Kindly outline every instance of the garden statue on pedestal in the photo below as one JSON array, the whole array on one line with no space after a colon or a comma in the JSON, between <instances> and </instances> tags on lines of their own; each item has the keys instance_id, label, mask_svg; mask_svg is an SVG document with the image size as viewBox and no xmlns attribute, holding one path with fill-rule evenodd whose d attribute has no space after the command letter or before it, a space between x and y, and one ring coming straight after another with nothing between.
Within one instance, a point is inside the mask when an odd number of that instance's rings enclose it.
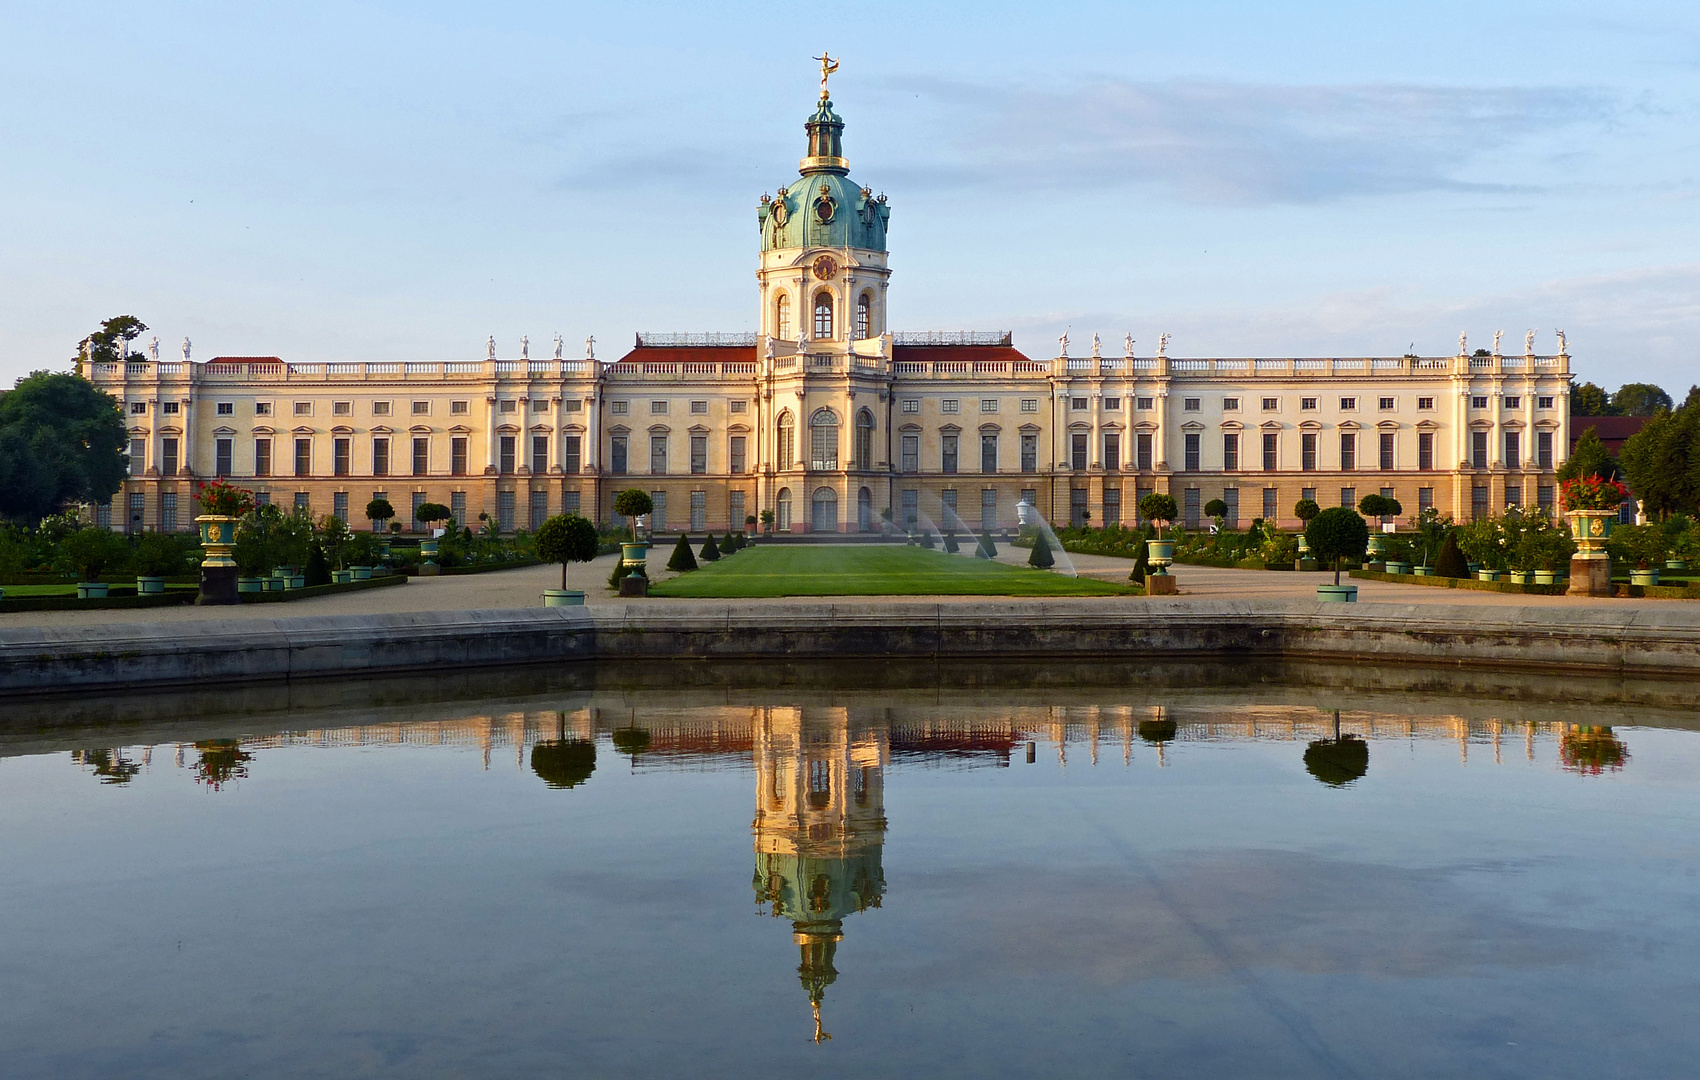
<instances>
[{"instance_id":1,"label":"garden statue on pedestal","mask_svg":"<svg viewBox=\"0 0 1700 1080\"><path fill-rule=\"evenodd\" d=\"M1334 573L1333 585L1318 585L1318 600L1336 602L1356 602L1357 586L1340 583L1341 562L1348 557L1362 558L1366 550L1369 537L1368 525L1358 513L1348 507L1334 507L1320 512L1307 526L1306 534L1312 553L1320 558L1332 560Z\"/></svg>"},{"instance_id":2,"label":"garden statue on pedestal","mask_svg":"<svg viewBox=\"0 0 1700 1080\"><path fill-rule=\"evenodd\" d=\"M599 540L595 525L577 514L564 514L551 517L538 529L535 539L536 556L547 562L558 562L562 566L560 590L544 590L544 607L581 606L584 602L583 590L568 590L567 566L571 562L589 562L598 555Z\"/></svg>"}]
</instances>

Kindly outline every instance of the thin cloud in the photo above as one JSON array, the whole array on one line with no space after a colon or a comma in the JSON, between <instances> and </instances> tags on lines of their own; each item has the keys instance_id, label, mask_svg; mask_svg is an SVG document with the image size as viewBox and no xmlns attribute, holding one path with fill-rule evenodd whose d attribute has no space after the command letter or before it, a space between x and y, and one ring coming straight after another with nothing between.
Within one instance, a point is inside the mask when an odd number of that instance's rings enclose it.
<instances>
[{"instance_id":1,"label":"thin cloud","mask_svg":"<svg viewBox=\"0 0 1700 1080\"><path fill-rule=\"evenodd\" d=\"M1158 184L1186 200L1209 203L1314 203L1350 197L1434 191L1497 192L1530 190L1528 183L1471 178L1468 168L1487 155L1578 125L1610 123L1626 111L1611 94L1584 88L1443 88L1401 85L1315 87L1196 82L1139 83L1112 80L1067 91L971 89L928 81L904 85L942 111L960 136L941 140L942 156L909 171L912 181L957 183L1016 177L1029 184L1057 186Z\"/></svg>"}]
</instances>

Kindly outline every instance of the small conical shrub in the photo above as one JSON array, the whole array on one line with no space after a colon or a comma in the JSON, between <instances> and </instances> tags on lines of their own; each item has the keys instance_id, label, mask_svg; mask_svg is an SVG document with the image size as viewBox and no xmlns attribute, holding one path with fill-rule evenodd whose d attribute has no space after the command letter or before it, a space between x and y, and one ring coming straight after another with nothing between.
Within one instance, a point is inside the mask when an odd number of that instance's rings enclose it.
<instances>
[{"instance_id":1,"label":"small conical shrub","mask_svg":"<svg viewBox=\"0 0 1700 1080\"><path fill-rule=\"evenodd\" d=\"M994 559L997 554L997 549L988 532L983 532L979 539L975 557L983 559Z\"/></svg>"},{"instance_id":2,"label":"small conical shrub","mask_svg":"<svg viewBox=\"0 0 1700 1080\"><path fill-rule=\"evenodd\" d=\"M690 546L688 535L682 533L666 568L671 572L681 573L693 571L699 567Z\"/></svg>"},{"instance_id":3,"label":"small conical shrub","mask_svg":"<svg viewBox=\"0 0 1700 1080\"><path fill-rule=\"evenodd\" d=\"M321 546L315 543L311 545L304 573L304 585L309 587L319 585L328 585L332 583L332 577L328 561Z\"/></svg>"},{"instance_id":4,"label":"small conical shrub","mask_svg":"<svg viewBox=\"0 0 1700 1080\"><path fill-rule=\"evenodd\" d=\"M924 548L932 550L935 546L932 533L923 531L920 540L920 545Z\"/></svg>"},{"instance_id":5,"label":"small conical shrub","mask_svg":"<svg viewBox=\"0 0 1700 1080\"><path fill-rule=\"evenodd\" d=\"M1149 549L1145 541L1148 539L1145 529L1140 529L1137 534L1138 538L1135 542L1137 546L1134 566L1130 576L1130 581L1140 584L1144 583L1146 577L1150 572Z\"/></svg>"},{"instance_id":6,"label":"small conical shrub","mask_svg":"<svg viewBox=\"0 0 1700 1080\"><path fill-rule=\"evenodd\" d=\"M718 561L721 556L721 552L714 536L710 532L701 549L700 556L704 562Z\"/></svg>"},{"instance_id":7,"label":"small conical shrub","mask_svg":"<svg viewBox=\"0 0 1700 1080\"><path fill-rule=\"evenodd\" d=\"M1050 569L1054 564L1054 557L1046 536L1041 532L1036 537L1028 562L1030 566L1042 569Z\"/></svg>"},{"instance_id":8,"label":"small conical shrub","mask_svg":"<svg viewBox=\"0 0 1700 1080\"><path fill-rule=\"evenodd\" d=\"M722 555L738 551L741 547L740 538L740 534L729 532L724 538L720 546Z\"/></svg>"},{"instance_id":9,"label":"small conical shrub","mask_svg":"<svg viewBox=\"0 0 1700 1080\"><path fill-rule=\"evenodd\" d=\"M1442 577L1457 578L1470 578L1468 562L1458 546L1457 537L1457 529L1449 531L1436 559L1435 574Z\"/></svg>"},{"instance_id":10,"label":"small conical shrub","mask_svg":"<svg viewBox=\"0 0 1700 1080\"><path fill-rule=\"evenodd\" d=\"M959 553L959 545L954 532L944 534L944 550L950 553Z\"/></svg>"}]
</instances>

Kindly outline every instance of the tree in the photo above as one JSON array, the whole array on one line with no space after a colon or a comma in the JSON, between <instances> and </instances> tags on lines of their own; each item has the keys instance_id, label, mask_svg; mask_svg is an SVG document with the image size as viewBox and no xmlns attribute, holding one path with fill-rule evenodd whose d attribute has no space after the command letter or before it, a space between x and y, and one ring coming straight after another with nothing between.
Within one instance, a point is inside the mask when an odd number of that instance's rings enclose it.
<instances>
[{"instance_id":1,"label":"tree","mask_svg":"<svg viewBox=\"0 0 1700 1080\"><path fill-rule=\"evenodd\" d=\"M368 502L365 511L367 518L377 524L382 529L384 523L395 516L395 510L393 506L386 498L374 498Z\"/></svg>"},{"instance_id":2,"label":"tree","mask_svg":"<svg viewBox=\"0 0 1700 1080\"><path fill-rule=\"evenodd\" d=\"M588 740L563 739L536 742L532 748L531 765L534 772L550 789L570 789L587 781L594 772L596 755L596 744Z\"/></svg>"},{"instance_id":3,"label":"tree","mask_svg":"<svg viewBox=\"0 0 1700 1080\"><path fill-rule=\"evenodd\" d=\"M1628 383L1623 385L1612 395L1611 404L1617 414L1628 416L1652 416L1661 411L1670 411L1675 405L1668 393L1656 385L1645 383Z\"/></svg>"},{"instance_id":4,"label":"tree","mask_svg":"<svg viewBox=\"0 0 1700 1080\"><path fill-rule=\"evenodd\" d=\"M1136 543L1136 552L1134 566L1130 574L1130 580L1136 583L1143 584L1150 571L1148 539L1151 537L1149 527L1143 527L1136 531L1140 539Z\"/></svg>"},{"instance_id":5,"label":"tree","mask_svg":"<svg viewBox=\"0 0 1700 1080\"><path fill-rule=\"evenodd\" d=\"M304 571L304 585L308 587L331 584L333 580L329 563L322 547L314 542L310 547Z\"/></svg>"},{"instance_id":6,"label":"tree","mask_svg":"<svg viewBox=\"0 0 1700 1080\"><path fill-rule=\"evenodd\" d=\"M1030 566L1041 569L1050 569L1054 564L1054 558L1048 541L1044 533L1040 532L1036 537L1028 562Z\"/></svg>"},{"instance_id":7,"label":"tree","mask_svg":"<svg viewBox=\"0 0 1700 1080\"><path fill-rule=\"evenodd\" d=\"M1305 769L1317 780L1331 787L1342 787L1362 778L1367 772L1369 753L1368 742L1349 734L1331 739L1315 740L1308 744L1304 757Z\"/></svg>"},{"instance_id":8,"label":"tree","mask_svg":"<svg viewBox=\"0 0 1700 1080\"><path fill-rule=\"evenodd\" d=\"M547 562L561 563L561 588L564 592L568 587L567 571L569 562L589 562L598 555L599 540L595 526L588 520L576 514L562 514L551 517L540 526L535 537L535 548L538 557Z\"/></svg>"},{"instance_id":9,"label":"tree","mask_svg":"<svg viewBox=\"0 0 1700 1080\"><path fill-rule=\"evenodd\" d=\"M122 566L130 557L129 543L120 535L104 528L90 527L75 531L59 542L55 562L61 569L74 571L83 582L95 582L100 580L105 570Z\"/></svg>"},{"instance_id":10,"label":"tree","mask_svg":"<svg viewBox=\"0 0 1700 1080\"><path fill-rule=\"evenodd\" d=\"M1468 563L1459 545L1457 529L1449 529L1441 546L1435 565L1435 574L1440 577L1459 578L1469 578Z\"/></svg>"},{"instance_id":11,"label":"tree","mask_svg":"<svg viewBox=\"0 0 1700 1080\"><path fill-rule=\"evenodd\" d=\"M1334 507L1322 511L1308 524L1305 534L1312 554L1319 558L1331 558L1334 563L1335 585L1339 585L1341 562L1346 557L1362 557L1366 551L1369 535L1367 523L1355 510L1344 507Z\"/></svg>"},{"instance_id":12,"label":"tree","mask_svg":"<svg viewBox=\"0 0 1700 1080\"><path fill-rule=\"evenodd\" d=\"M1300 521L1302 526L1307 526L1321 511L1320 507L1313 499L1303 498L1295 502L1294 514Z\"/></svg>"},{"instance_id":13,"label":"tree","mask_svg":"<svg viewBox=\"0 0 1700 1080\"><path fill-rule=\"evenodd\" d=\"M1178 507L1174 498L1170 495L1158 492L1150 492L1138 501L1138 510L1141 516L1158 524L1158 534L1161 539L1163 524L1173 521L1178 514Z\"/></svg>"},{"instance_id":14,"label":"tree","mask_svg":"<svg viewBox=\"0 0 1700 1080\"><path fill-rule=\"evenodd\" d=\"M1366 494L1358 503L1358 512L1367 518L1395 517L1402 513L1402 505L1394 498L1376 493Z\"/></svg>"},{"instance_id":15,"label":"tree","mask_svg":"<svg viewBox=\"0 0 1700 1080\"><path fill-rule=\"evenodd\" d=\"M1621 461L1624 476L1632 490L1643 502L1645 510L1662 518L1672 513L1692 513L1700 506L1700 388L1692 391L1683 406L1674 412L1660 411L1623 445Z\"/></svg>"},{"instance_id":16,"label":"tree","mask_svg":"<svg viewBox=\"0 0 1700 1080\"><path fill-rule=\"evenodd\" d=\"M1204 505L1204 513L1211 518L1216 519L1218 527L1221 527L1228 511L1226 502L1221 499L1212 499Z\"/></svg>"},{"instance_id":17,"label":"tree","mask_svg":"<svg viewBox=\"0 0 1700 1080\"><path fill-rule=\"evenodd\" d=\"M682 533L667 566L667 570L679 573L683 573L696 570L698 565L689 542L688 535Z\"/></svg>"},{"instance_id":18,"label":"tree","mask_svg":"<svg viewBox=\"0 0 1700 1080\"><path fill-rule=\"evenodd\" d=\"M633 488L622 491L616 496L614 508L617 513L631 520L633 541L637 541L637 518L653 513L653 502L650 496L642 490Z\"/></svg>"},{"instance_id":19,"label":"tree","mask_svg":"<svg viewBox=\"0 0 1700 1080\"><path fill-rule=\"evenodd\" d=\"M1610 400L1610 395L1601 387L1591 382L1586 382L1572 388L1569 400L1570 416L1603 416L1616 415Z\"/></svg>"},{"instance_id":20,"label":"tree","mask_svg":"<svg viewBox=\"0 0 1700 1080\"><path fill-rule=\"evenodd\" d=\"M959 553L959 545L954 532L955 531L944 533L944 550L949 553Z\"/></svg>"},{"instance_id":21,"label":"tree","mask_svg":"<svg viewBox=\"0 0 1700 1080\"><path fill-rule=\"evenodd\" d=\"M1560 481L1588 477L1615 478L1619 466L1599 437L1595 428L1591 426L1583 431L1565 462L1556 472L1556 479Z\"/></svg>"},{"instance_id":22,"label":"tree","mask_svg":"<svg viewBox=\"0 0 1700 1080\"><path fill-rule=\"evenodd\" d=\"M36 372L19 380L11 391L0 394L0 514L20 521L36 521L71 503L108 501L120 487L128 468L124 452L127 434L118 402L83 379L67 374Z\"/></svg>"},{"instance_id":23,"label":"tree","mask_svg":"<svg viewBox=\"0 0 1700 1080\"><path fill-rule=\"evenodd\" d=\"M452 511L445 505L432 502L424 502L419 505L415 511L414 516L418 521L426 525L428 530L434 523L452 520Z\"/></svg>"},{"instance_id":24,"label":"tree","mask_svg":"<svg viewBox=\"0 0 1700 1080\"><path fill-rule=\"evenodd\" d=\"M85 356L90 363L118 362L128 354L128 343L149 328L140 319L130 315L120 315L103 321L101 328L79 342L78 352L73 362L75 372L84 375L81 366Z\"/></svg>"}]
</instances>

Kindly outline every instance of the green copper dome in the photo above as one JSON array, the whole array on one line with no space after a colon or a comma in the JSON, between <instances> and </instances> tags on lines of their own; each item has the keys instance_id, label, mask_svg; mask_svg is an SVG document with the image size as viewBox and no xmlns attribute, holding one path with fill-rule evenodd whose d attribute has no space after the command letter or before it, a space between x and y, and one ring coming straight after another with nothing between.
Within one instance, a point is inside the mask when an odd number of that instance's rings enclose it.
<instances>
[{"instance_id":1,"label":"green copper dome","mask_svg":"<svg viewBox=\"0 0 1700 1080\"><path fill-rule=\"evenodd\" d=\"M771 197L764 195L757 210L764 251L817 246L850 247L885 252L889 208L883 195L875 197L870 189L862 187L848 178L848 165L842 154L842 119L833 112L831 100L824 98L805 125L809 137L808 154L801 162L800 178Z\"/></svg>"}]
</instances>

